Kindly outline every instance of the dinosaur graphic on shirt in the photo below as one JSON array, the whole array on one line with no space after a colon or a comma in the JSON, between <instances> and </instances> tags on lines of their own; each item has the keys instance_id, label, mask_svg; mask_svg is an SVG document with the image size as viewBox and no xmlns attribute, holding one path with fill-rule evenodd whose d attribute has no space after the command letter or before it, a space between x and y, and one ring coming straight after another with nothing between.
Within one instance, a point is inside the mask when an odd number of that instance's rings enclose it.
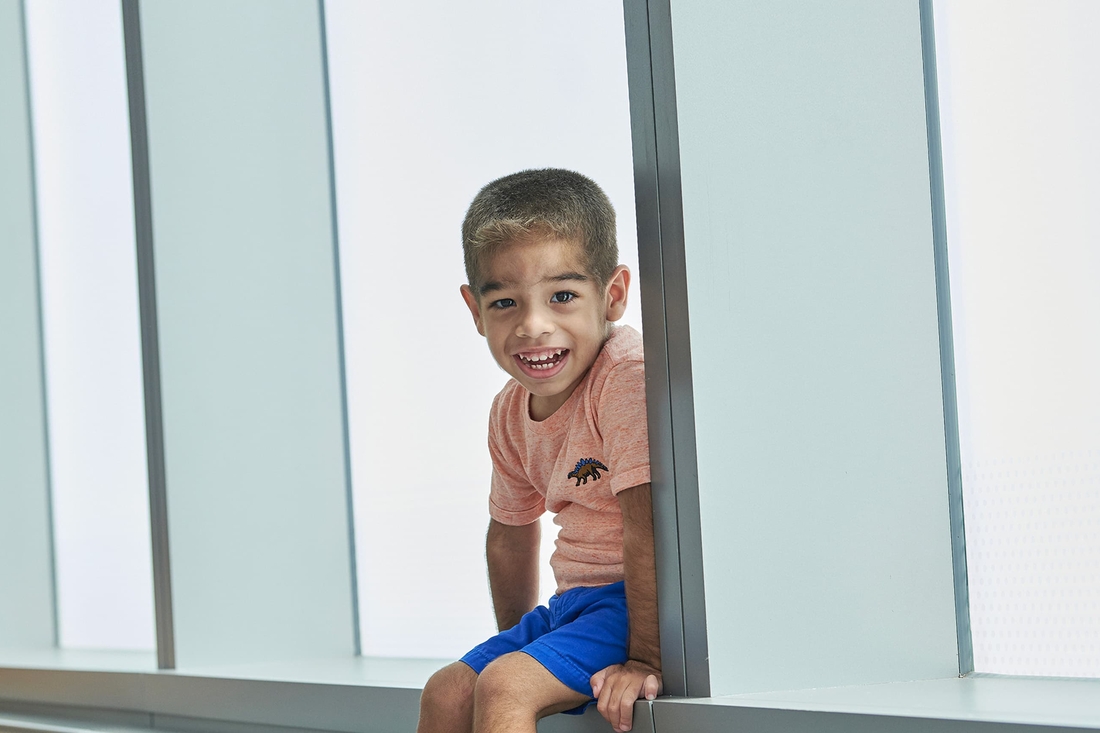
<instances>
[{"instance_id":1,"label":"dinosaur graphic on shirt","mask_svg":"<svg viewBox=\"0 0 1100 733\"><path fill-rule=\"evenodd\" d=\"M598 460L593 458L583 458L577 462L575 469L571 472L567 474L567 478L576 478L576 486L580 486L582 482L586 484L590 477L595 481L602 477L600 471L610 472L608 468Z\"/></svg>"}]
</instances>

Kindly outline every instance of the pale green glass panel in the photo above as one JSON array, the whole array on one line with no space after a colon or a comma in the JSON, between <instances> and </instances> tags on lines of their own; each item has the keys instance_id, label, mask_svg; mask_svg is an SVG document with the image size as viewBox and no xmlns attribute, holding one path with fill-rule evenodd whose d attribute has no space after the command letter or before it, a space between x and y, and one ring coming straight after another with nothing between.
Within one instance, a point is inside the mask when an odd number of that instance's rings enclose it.
<instances>
[{"instance_id":1,"label":"pale green glass panel","mask_svg":"<svg viewBox=\"0 0 1100 733\"><path fill-rule=\"evenodd\" d=\"M149 137L176 655L180 668L202 664L349 655L354 651L352 574L349 541L334 257L320 20L317 3L286 0L141 4Z\"/></svg>"},{"instance_id":2,"label":"pale green glass panel","mask_svg":"<svg viewBox=\"0 0 1100 733\"><path fill-rule=\"evenodd\" d=\"M0 385L0 600L0 648L52 647L54 641L53 579L51 561L45 419L43 398L31 148L22 15L20 0L0 0L0 223Z\"/></svg>"},{"instance_id":3,"label":"pale green glass panel","mask_svg":"<svg viewBox=\"0 0 1100 733\"><path fill-rule=\"evenodd\" d=\"M919 7L917 3L835 2L714 3L672 0L685 230L708 637L713 694L857 684L958 674Z\"/></svg>"}]
</instances>

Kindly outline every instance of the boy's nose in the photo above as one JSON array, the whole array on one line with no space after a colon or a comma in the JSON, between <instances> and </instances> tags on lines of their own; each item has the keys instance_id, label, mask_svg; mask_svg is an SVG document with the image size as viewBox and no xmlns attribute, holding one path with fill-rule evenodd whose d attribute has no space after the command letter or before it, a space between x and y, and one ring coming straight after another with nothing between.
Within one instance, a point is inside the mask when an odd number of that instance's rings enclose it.
<instances>
[{"instance_id":1,"label":"boy's nose","mask_svg":"<svg viewBox=\"0 0 1100 733\"><path fill-rule=\"evenodd\" d=\"M536 338L553 332L554 329L552 319L548 317L548 314L537 308L531 308L526 310L517 326L516 333L517 336L527 338Z\"/></svg>"}]
</instances>

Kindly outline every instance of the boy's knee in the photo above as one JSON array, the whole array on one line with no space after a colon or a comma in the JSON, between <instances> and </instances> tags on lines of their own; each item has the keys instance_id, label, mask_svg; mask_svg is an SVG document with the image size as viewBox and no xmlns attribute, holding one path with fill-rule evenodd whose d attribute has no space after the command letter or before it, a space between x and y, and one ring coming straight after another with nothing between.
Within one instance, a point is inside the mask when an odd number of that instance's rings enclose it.
<instances>
[{"instance_id":1,"label":"boy's knee","mask_svg":"<svg viewBox=\"0 0 1100 733\"><path fill-rule=\"evenodd\" d=\"M522 652L514 652L501 656L488 665L478 677L474 697L479 711L492 717L503 714L521 719L533 719L558 710L574 707L582 702L571 698L578 696L555 678L534 658ZM572 701L564 707L558 704L563 696Z\"/></svg>"},{"instance_id":2,"label":"boy's knee","mask_svg":"<svg viewBox=\"0 0 1100 733\"><path fill-rule=\"evenodd\" d=\"M460 716L472 709L475 687L478 681L478 675L467 665L459 661L437 671L426 683L421 696L421 712L436 712L450 716Z\"/></svg>"},{"instance_id":3,"label":"boy's knee","mask_svg":"<svg viewBox=\"0 0 1100 733\"><path fill-rule=\"evenodd\" d=\"M529 695L523 695L524 676L520 670L523 661L531 658L521 652L514 652L499 657L487 666L478 677L476 682L475 697L478 706L484 708L502 704L518 707L522 707L524 702L530 699Z\"/></svg>"},{"instance_id":4,"label":"boy's knee","mask_svg":"<svg viewBox=\"0 0 1100 733\"><path fill-rule=\"evenodd\" d=\"M500 657L486 667L478 678L475 691L475 718L483 725L489 723L506 725L506 729L526 730L538 718L575 708L587 702L591 698L568 687L534 658L522 652L515 652Z\"/></svg>"}]
</instances>

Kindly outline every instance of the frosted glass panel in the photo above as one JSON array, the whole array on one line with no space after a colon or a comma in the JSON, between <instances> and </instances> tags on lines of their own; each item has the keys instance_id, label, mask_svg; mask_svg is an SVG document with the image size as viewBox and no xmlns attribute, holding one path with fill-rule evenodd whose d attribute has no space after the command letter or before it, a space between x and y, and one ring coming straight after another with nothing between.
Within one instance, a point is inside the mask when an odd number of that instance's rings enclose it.
<instances>
[{"instance_id":1,"label":"frosted glass panel","mask_svg":"<svg viewBox=\"0 0 1100 733\"><path fill-rule=\"evenodd\" d=\"M350 656L355 648L346 464L345 458L324 71L319 3L296 0L194 0L141 5L165 445L165 469L176 660L180 670L205 665Z\"/></svg>"},{"instance_id":2,"label":"frosted glass panel","mask_svg":"<svg viewBox=\"0 0 1100 733\"><path fill-rule=\"evenodd\" d=\"M150 650L154 645L152 587L145 456L144 425L128 121L120 6L117 1L27 0L26 11L36 166L49 433L53 489L60 644L64 647Z\"/></svg>"},{"instance_id":3,"label":"frosted glass panel","mask_svg":"<svg viewBox=\"0 0 1100 733\"><path fill-rule=\"evenodd\" d=\"M919 4L890 2L731 2L672 0L672 12L699 491L711 695L840 686L952 676L958 672L950 546L949 516Z\"/></svg>"},{"instance_id":4,"label":"frosted glass panel","mask_svg":"<svg viewBox=\"0 0 1100 733\"><path fill-rule=\"evenodd\" d=\"M971 611L976 670L986 672L1033 675L1100 676L1100 378L1100 137L1100 49L1095 42L1100 5L1092 0L938 1L935 7L948 220L949 250Z\"/></svg>"},{"instance_id":5,"label":"frosted glass panel","mask_svg":"<svg viewBox=\"0 0 1100 733\"><path fill-rule=\"evenodd\" d=\"M335 152L363 654L455 657L494 631L483 556L490 466L485 440L489 402L507 378L495 365L458 295L464 278L459 231L464 211L481 184L523 168L555 166L583 171L603 186L617 208L621 259L637 272L632 169L622 9L618 4L581 2L373 3L326 1ZM549 566L544 564L542 600L554 591ZM625 321L639 328L638 291ZM544 523L544 561L548 556L555 526Z\"/></svg>"},{"instance_id":6,"label":"frosted glass panel","mask_svg":"<svg viewBox=\"0 0 1100 733\"><path fill-rule=\"evenodd\" d=\"M24 42L24 25L21 3L11 0L0 1L0 220L3 234L0 246L0 374L0 600L0 648L46 648L54 646L54 603L45 421L43 394L31 139Z\"/></svg>"}]
</instances>

